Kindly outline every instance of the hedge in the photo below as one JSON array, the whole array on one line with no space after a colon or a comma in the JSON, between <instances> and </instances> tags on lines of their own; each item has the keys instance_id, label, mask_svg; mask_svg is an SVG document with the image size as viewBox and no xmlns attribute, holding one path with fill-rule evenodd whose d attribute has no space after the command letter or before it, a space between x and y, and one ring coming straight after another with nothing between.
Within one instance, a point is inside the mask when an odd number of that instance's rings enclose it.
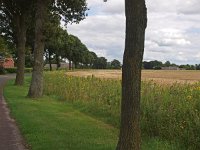
<instances>
[{"instance_id":1,"label":"hedge","mask_svg":"<svg viewBox=\"0 0 200 150\"><path fill-rule=\"evenodd\" d=\"M17 72L17 68L5 68L6 73L16 73ZM27 73L31 73L32 72L32 68L25 68L24 72Z\"/></svg>"}]
</instances>

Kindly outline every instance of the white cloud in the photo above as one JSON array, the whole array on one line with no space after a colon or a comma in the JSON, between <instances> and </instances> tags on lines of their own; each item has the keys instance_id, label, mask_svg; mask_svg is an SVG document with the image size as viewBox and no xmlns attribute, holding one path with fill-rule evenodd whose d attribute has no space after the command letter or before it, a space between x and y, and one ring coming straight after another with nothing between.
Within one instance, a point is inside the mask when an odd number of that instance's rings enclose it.
<instances>
[{"instance_id":1,"label":"white cloud","mask_svg":"<svg viewBox=\"0 0 200 150\"><path fill-rule=\"evenodd\" d=\"M184 0L186 1L178 0L169 1L151 0L146 1L148 12L148 26L146 32L145 51L144 56L144 60L154 60L156 59L162 61L170 60L170 61L181 64L191 63L192 64L196 63L200 63L200 41L199 43L200 35L200 0ZM115 58L122 61L122 57L124 48L125 28L124 1L108 0L108 2L104 4L103 0L88 0L88 5L90 9L88 17L78 25L74 24L69 26L68 29L69 33L73 34L79 37L87 46L90 50L96 52L100 56L104 56L110 60Z\"/></svg>"}]
</instances>

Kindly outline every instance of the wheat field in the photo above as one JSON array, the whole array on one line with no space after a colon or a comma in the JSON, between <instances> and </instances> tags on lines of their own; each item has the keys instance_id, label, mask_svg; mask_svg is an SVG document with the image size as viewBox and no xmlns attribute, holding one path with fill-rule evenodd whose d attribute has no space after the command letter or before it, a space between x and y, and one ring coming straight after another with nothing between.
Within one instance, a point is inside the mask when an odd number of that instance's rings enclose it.
<instances>
[{"instance_id":1,"label":"wheat field","mask_svg":"<svg viewBox=\"0 0 200 150\"><path fill-rule=\"evenodd\" d=\"M176 82L181 83L195 83L200 81L200 71L192 70L193 71L189 70L142 70L142 80L153 80L159 83L169 84L172 83ZM94 76L100 78L119 79L121 79L122 70L75 70L77 71L73 71L67 72L68 75L77 76L81 76L85 77L90 76Z\"/></svg>"}]
</instances>

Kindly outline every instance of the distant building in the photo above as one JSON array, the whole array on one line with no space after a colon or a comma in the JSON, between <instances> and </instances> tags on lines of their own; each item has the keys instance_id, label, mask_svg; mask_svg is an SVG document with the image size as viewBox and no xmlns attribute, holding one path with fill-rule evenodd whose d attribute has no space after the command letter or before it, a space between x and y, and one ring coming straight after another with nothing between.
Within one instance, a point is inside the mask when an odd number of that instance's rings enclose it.
<instances>
[{"instance_id":1,"label":"distant building","mask_svg":"<svg viewBox=\"0 0 200 150\"><path fill-rule=\"evenodd\" d=\"M60 67L58 68L63 69L68 69L69 67L69 63L65 63L61 62L60 65ZM51 64L52 68L52 69L56 69L57 68L57 64ZM50 68L50 64L46 64L44 67L45 69L49 69Z\"/></svg>"},{"instance_id":2,"label":"distant building","mask_svg":"<svg viewBox=\"0 0 200 150\"><path fill-rule=\"evenodd\" d=\"M7 68L14 68L14 62L13 58L3 58L1 55L0 57L0 67Z\"/></svg>"},{"instance_id":3,"label":"distant building","mask_svg":"<svg viewBox=\"0 0 200 150\"><path fill-rule=\"evenodd\" d=\"M170 66L171 67L161 67L162 70L182 70L178 67L174 67Z\"/></svg>"}]
</instances>

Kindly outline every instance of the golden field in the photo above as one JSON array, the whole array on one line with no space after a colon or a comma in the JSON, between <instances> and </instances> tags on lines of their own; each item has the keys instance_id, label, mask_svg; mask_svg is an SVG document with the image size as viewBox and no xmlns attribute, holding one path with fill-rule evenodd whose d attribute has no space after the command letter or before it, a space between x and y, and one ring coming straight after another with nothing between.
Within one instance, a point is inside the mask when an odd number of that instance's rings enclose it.
<instances>
[{"instance_id":1,"label":"golden field","mask_svg":"<svg viewBox=\"0 0 200 150\"><path fill-rule=\"evenodd\" d=\"M142 80L153 80L160 83L172 83L176 82L183 83L195 83L199 81L200 81L200 71L190 70L142 70ZM121 79L122 70L77 70L75 71L71 71L66 73L69 75L76 76L83 76L85 77L90 76L94 76L98 78L102 78L117 79Z\"/></svg>"}]
</instances>

